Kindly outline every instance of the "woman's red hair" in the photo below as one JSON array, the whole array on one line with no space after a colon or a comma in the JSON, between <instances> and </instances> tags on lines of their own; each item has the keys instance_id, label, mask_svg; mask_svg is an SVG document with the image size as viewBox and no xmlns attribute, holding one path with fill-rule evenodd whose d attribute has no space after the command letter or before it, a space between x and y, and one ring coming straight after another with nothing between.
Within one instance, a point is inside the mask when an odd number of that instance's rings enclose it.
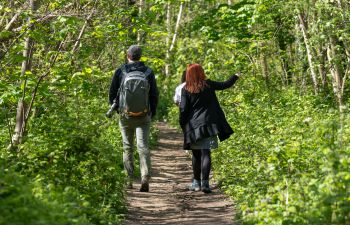
<instances>
[{"instance_id":1,"label":"woman's red hair","mask_svg":"<svg viewBox=\"0 0 350 225\"><path fill-rule=\"evenodd\" d=\"M188 92L193 93L198 93L202 91L206 86L205 80L206 78L204 71L201 65L197 64L189 64L186 71L186 84L185 88Z\"/></svg>"}]
</instances>

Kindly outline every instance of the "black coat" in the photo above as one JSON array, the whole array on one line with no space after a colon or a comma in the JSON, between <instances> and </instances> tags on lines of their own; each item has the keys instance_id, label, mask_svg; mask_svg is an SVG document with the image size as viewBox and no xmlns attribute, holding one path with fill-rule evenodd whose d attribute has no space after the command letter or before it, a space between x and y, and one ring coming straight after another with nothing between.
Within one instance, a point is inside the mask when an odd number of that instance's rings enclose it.
<instances>
[{"instance_id":1,"label":"black coat","mask_svg":"<svg viewBox=\"0 0 350 225\"><path fill-rule=\"evenodd\" d=\"M150 75L147 77L150 85L149 97L150 109L152 116L151 114L152 118L156 113L156 109L158 102L158 95L159 95L157 86L154 73L153 74L153 70ZM123 74L120 67L116 70L112 79L112 80L109 92L109 102L111 105L116 97L117 97L119 88L121 84L122 76ZM146 71L148 67L142 62L136 61L138 62L133 62L125 64L126 68L126 72L133 71L140 71L144 72Z\"/></svg>"},{"instance_id":2,"label":"black coat","mask_svg":"<svg viewBox=\"0 0 350 225\"><path fill-rule=\"evenodd\" d=\"M216 135L218 135L220 141L227 139L233 132L225 117L223 110L221 108L215 93L216 90L223 90L232 86L238 78L238 76L234 75L224 82L218 82L210 80L206 80L207 87L199 93L191 93L185 90L185 86L182 90L180 108L180 116L179 120L184 136L184 149L190 149L190 144L196 142L201 139Z\"/></svg>"}]
</instances>

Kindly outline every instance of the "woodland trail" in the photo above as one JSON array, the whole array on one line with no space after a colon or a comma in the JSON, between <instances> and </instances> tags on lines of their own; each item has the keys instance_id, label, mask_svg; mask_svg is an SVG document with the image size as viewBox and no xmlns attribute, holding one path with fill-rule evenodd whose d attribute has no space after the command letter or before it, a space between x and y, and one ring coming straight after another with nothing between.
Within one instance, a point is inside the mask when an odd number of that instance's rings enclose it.
<instances>
[{"instance_id":1,"label":"woodland trail","mask_svg":"<svg viewBox=\"0 0 350 225\"><path fill-rule=\"evenodd\" d=\"M188 186L191 181L191 160L186 151L181 150L182 144L182 135L175 129L170 128L164 123L158 123L159 135L158 144L157 148L151 151L152 156L152 179L150 183L150 193L139 192L140 182L135 180L133 189L127 191L128 214L124 224L129 225L149 224L156 225L180 225L221 225L236 224L233 222L234 214L233 203L225 197L215 185L212 185L214 191L210 194L205 194L201 192L194 192L188 191Z\"/></svg>"}]
</instances>

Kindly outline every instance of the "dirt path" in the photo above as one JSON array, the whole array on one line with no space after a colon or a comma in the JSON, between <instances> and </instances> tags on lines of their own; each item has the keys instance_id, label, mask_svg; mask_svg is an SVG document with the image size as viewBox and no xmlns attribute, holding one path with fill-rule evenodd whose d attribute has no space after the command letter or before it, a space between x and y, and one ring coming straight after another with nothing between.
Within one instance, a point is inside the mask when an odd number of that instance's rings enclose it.
<instances>
[{"instance_id":1,"label":"dirt path","mask_svg":"<svg viewBox=\"0 0 350 225\"><path fill-rule=\"evenodd\" d=\"M124 225L138 225L143 224L156 225L160 224L173 225L196 225L200 224L217 225L223 225L234 224L233 219L234 215L233 210L233 203L231 202L221 194L218 188L213 187L213 193L209 194L205 194L201 192L194 192L188 191L188 186L191 181L191 160L187 153L181 149L182 143L182 137L180 133L174 129L169 128L165 123L159 123L158 128L160 131L158 148L152 151L152 179L150 183L150 193L139 192L140 182L134 184L134 189L128 191L128 214Z\"/></svg>"}]
</instances>

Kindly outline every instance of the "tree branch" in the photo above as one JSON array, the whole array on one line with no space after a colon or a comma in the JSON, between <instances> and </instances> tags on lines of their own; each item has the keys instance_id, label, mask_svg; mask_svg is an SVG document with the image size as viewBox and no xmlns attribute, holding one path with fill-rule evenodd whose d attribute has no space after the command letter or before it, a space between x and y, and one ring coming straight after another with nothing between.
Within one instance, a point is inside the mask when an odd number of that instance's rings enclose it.
<instances>
[{"instance_id":1,"label":"tree branch","mask_svg":"<svg viewBox=\"0 0 350 225\"><path fill-rule=\"evenodd\" d=\"M86 19L82 28L79 34L76 42L72 50L72 53L75 53L77 50L80 43L82 37L84 33L89 20L90 20L92 16L94 13L94 9L96 5L97 1L97 0L94 3L93 8L90 14Z\"/></svg>"},{"instance_id":2,"label":"tree branch","mask_svg":"<svg viewBox=\"0 0 350 225\"><path fill-rule=\"evenodd\" d=\"M17 12L12 18L9 23L5 26L4 30L7 31L8 31L12 28L14 23L17 19L20 14L20 12Z\"/></svg>"},{"instance_id":3,"label":"tree branch","mask_svg":"<svg viewBox=\"0 0 350 225\"><path fill-rule=\"evenodd\" d=\"M88 16L88 19L91 14L91 13L89 14L52 14L42 15L42 17L35 20L35 22L30 24L29 26L31 27L39 23L44 22L45 22L54 18L61 17L79 17L84 18L82 17ZM15 28L11 31L17 32L21 31L22 28L23 30L23 26L22 26Z\"/></svg>"},{"instance_id":4,"label":"tree branch","mask_svg":"<svg viewBox=\"0 0 350 225\"><path fill-rule=\"evenodd\" d=\"M32 97L28 108L25 116L22 130L24 130L26 129L26 125L30 115L31 110L33 106L37 93L39 86L44 78L48 76L50 74L51 70L55 64L64 44L62 43L65 41L62 41L59 46L57 52L57 53L52 60L48 69L46 73L45 73L39 77L35 87L32 93ZM65 40L67 37L66 35Z\"/></svg>"}]
</instances>

